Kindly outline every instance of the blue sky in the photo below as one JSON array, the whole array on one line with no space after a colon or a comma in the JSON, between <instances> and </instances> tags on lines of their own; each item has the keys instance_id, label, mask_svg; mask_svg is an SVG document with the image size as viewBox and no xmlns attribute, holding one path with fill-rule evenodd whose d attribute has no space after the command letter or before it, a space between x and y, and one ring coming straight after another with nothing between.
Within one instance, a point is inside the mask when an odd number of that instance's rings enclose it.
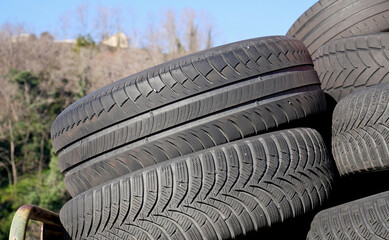
<instances>
[{"instance_id":1,"label":"blue sky","mask_svg":"<svg viewBox=\"0 0 389 240\"><path fill-rule=\"evenodd\" d=\"M6 22L15 24L20 23L24 24L27 30L34 33L39 34L44 31L48 31L55 34L59 37L61 18L66 15L71 17L79 5L88 5L89 16L93 16L96 9L100 6L108 7L118 9L122 17L123 25L134 25L139 29L146 28L149 23L159 21L159 17L164 10L171 9L176 12L180 12L186 8L191 8L197 11L205 13L213 23L216 31L214 44L218 45L250 38L273 35L284 35L296 19L306 10L316 2L316 0L250 0L232 1L226 0L222 1L216 0L197 0L193 1L175 0L154 1L148 0L113 0L109 1L95 0L86 1L66 0L61 1L47 0L0 0L0 25ZM73 31L70 35L74 37L77 33Z\"/></svg>"}]
</instances>

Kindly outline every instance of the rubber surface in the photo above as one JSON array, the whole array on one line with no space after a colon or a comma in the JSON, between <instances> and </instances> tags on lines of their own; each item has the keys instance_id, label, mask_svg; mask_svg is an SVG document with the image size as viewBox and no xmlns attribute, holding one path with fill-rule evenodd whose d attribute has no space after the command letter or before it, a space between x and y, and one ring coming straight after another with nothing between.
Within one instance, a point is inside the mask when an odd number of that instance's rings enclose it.
<instances>
[{"instance_id":1,"label":"rubber surface","mask_svg":"<svg viewBox=\"0 0 389 240\"><path fill-rule=\"evenodd\" d=\"M210 91L214 89L236 83L245 79L268 74L282 69L307 65L312 65L311 57L305 47L300 41L288 37L279 36L246 40L210 49L168 62L143 71L111 84L83 98L66 108L57 118L50 129L54 148L57 153L67 146L91 134L117 124L123 121L162 107L182 100L192 96ZM181 104L188 104L187 101Z\"/></svg>"},{"instance_id":2,"label":"rubber surface","mask_svg":"<svg viewBox=\"0 0 389 240\"><path fill-rule=\"evenodd\" d=\"M332 150L337 167L341 175L370 171L384 170L389 168L389 83L386 83L368 88L362 91L356 92L341 100L337 105L333 114L333 125Z\"/></svg>"},{"instance_id":3,"label":"rubber surface","mask_svg":"<svg viewBox=\"0 0 389 240\"><path fill-rule=\"evenodd\" d=\"M318 85L285 92L277 96L245 104L238 107L220 112L199 120L188 123L120 147L91 159L73 165L74 167L65 172L65 180L69 193L74 196L88 189L136 170L180 156L251 136L282 126L290 122L324 111L326 106L324 94ZM67 158L72 159L77 158L77 152L69 152ZM85 149L89 151L96 148ZM59 156L60 161L63 155Z\"/></svg>"},{"instance_id":4,"label":"rubber surface","mask_svg":"<svg viewBox=\"0 0 389 240\"><path fill-rule=\"evenodd\" d=\"M155 165L126 175L80 194L65 204L60 212L60 219L65 229L73 239L233 239L304 213L318 207L327 199L333 180L333 171L328 153L321 137L314 129L291 129L267 134L233 142Z\"/></svg>"},{"instance_id":5,"label":"rubber surface","mask_svg":"<svg viewBox=\"0 0 389 240\"><path fill-rule=\"evenodd\" d=\"M381 83L389 82L389 76L388 72L389 66L389 33L383 33L379 34L375 34L352 37L341 39L328 43L321 47L313 58L316 70L322 84L322 89L337 101L351 93L365 88L374 85Z\"/></svg>"},{"instance_id":6,"label":"rubber surface","mask_svg":"<svg viewBox=\"0 0 389 240\"><path fill-rule=\"evenodd\" d=\"M292 26L288 31L287 36L292 36L302 41L307 47L309 52L314 55L318 48L330 41L351 36L382 32L389 30L389 2L386 0L321 0L308 9Z\"/></svg>"},{"instance_id":7,"label":"rubber surface","mask_svg":"<svg viewBox=\"0 0 389 240\"><path fill-rule=\"evenodd\" d=\"M319 86L319 81L317 75L312 66L292 68L279 72L260 77L250 78L235 84L220 88L211 92L198 95L179 102L167 106L141 115L122 122L95 133L69 146L59 153L59 166L61 171L65 171L79 163L101 154L143 138L146 137L151 137L156 134L189 122L193 119L200 121L210 115L230 109L238 108L243 104L279 96L284 95L289 91L310 86ZM281 119L279 125L286 122Z\"/></svg>"},{"instance_id":8,"label":"rubber surface","mask_svg":"<svg viewBox=\"0 0 389 240\"><path fill-rule=\"evenodd\" d=\"M322 211L316 215L311 225L311 229L308 234L307 239L311 240L338 239L382 239L380 240L389 239L389 229L387 224L389 221L389 192L386 192L341 205L328 209Z\"/></svg>"}]
</instances>

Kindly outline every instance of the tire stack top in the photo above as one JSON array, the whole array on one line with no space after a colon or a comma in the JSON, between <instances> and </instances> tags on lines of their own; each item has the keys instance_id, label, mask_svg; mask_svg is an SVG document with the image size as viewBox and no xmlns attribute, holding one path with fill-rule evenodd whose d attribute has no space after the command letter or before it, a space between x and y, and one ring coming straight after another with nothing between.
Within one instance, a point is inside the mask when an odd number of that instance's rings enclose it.
<instances>
[{"instance_id":1,"label":"tire stack top","mask_svg":"<svg viewBox=\"0 0 389 240\"><path fill-rule=\"evenodd\" d=\"M52 125L51 132L54 149L57 153L70 144L90 134L130 118L152 110L218 87L227 85L245 79L290 67L307 65L311 65L311 58L302 43L294 39L281 37L267 37L242 41L214 48L179 58L145 70L113 83L84 97L66 108L57 118Z\"/></svg>"},{"instance_id":2,"label":"tire stack top","mask_svg":"<svg viewBox=\"0 0 389 240\"><path fill-rule=\"evenodd\" d=\"M320 0L302 15L290 28L286 35L294 37L303 41L310 53L314 56L320 47L334 40L347 37L368 34L372 34L381 32L385 32L389 30L389 2L385 0Z\"/></svg>"}]
</instances>

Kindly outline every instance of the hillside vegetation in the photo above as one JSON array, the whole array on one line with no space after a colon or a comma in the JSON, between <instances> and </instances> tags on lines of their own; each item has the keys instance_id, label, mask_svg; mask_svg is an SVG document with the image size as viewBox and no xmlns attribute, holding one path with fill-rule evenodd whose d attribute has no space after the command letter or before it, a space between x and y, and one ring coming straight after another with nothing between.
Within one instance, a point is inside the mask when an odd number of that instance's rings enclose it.
<instances>
[{"instance_id":1,"label":"hillside vegetation","mask_svg":"<svg viewBox=\"0 0 389 240\"><path fill-rule=\"evenodd\" d=\"M57 212L70 197L64 185L62 175L59 171L56 157L52 149L50 139L50 127L55 118L65 107L89 93L119 79L165 61L210 47L212 43L212 27L201 14L186 9L183 13L176 14L171 11L166 12L160 23L142 31L142 37L128 34L128 48L110 47L100 43L113 33L108 24L97 26L93 33L81 32L75 41L60 41L51 33L46 32L37 36L29 33L21 26L5 24L0 28L0 239L8 239L9 228L14 213L21 205L34 204ZM125 32L125 28L116 24L116 30ZM82 15L82 7L78 14Z\"/></svg>"}]
</instances>

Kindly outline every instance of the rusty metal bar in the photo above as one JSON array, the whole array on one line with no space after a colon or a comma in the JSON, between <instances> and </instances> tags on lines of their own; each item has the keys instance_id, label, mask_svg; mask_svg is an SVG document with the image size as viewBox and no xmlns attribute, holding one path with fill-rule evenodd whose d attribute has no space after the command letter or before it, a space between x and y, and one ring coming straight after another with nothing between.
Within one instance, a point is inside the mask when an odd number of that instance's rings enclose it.
<instances>
[{"instance_id":1,"label":"rusty metal bar","mask_svg":"<svg viewBox=\"0 0 389 240\"><path fill-rule=\"evenodd\" d=\"M53 212L36 206L30 205L24 205L18 209L14 216L11 227L9 238L9 240L24 240L25 238L27 227L29 220L33 220L41 222L41 240L54 238L55 237L62 236L62 229L58 214Z\"/></svg>"}]
</instances>

